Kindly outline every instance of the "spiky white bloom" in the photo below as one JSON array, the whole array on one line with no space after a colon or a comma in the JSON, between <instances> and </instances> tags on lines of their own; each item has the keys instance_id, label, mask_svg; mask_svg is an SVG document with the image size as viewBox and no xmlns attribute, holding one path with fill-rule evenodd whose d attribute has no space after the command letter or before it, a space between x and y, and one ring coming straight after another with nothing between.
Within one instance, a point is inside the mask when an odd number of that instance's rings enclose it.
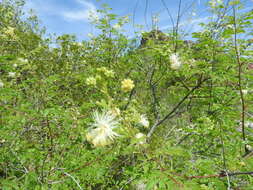
<instances>
[{"instance_id":1,"label":"spiky white bloom","mask_svg":"<svg viewBox=\"0 0 253 190\"><path fill-rule=\"evenodd\" d=\"M146 116L145 115L142 115L141 114L140 119L139 123L145 127L146 128L150 127L149 126L149 122Z\"/></svg>"},{"instance_id":2,"label":"spiky white bloom","mask_svg":"<svg viewBox=\"0 0 253 190\"><path fill-rule=\"evenodd\" d=\"M179 69L181 65L181 63L179 59L178 54L175 53L170 55L171 68L175 70Z\"/></svg>"},{"instance_id":3,"label":"spiky white bloom","mask_svg":"<svg viewBox=\"0 0 253 190\"><path fill-rule=\"evenodd\" d=\"M117 128L119 124L120 123L116 120L114 115L113 115L109 112L104 111L101 113L100 113L97 111L95 111L93 115L94 124L93 122L92 127L90 130L86 135L87 140L97 147L100 146L105 146L109 144L113 141L116 136L120 136L115 132L112 130L116 128Z\"/></svg>"},{"instance_id":4,"label":"spiky white bloom","mask_svg":"<svg viewBox=\"0 0 253 190\"><path fill-rule=\"evenodd\" d=\"M0 80L0 88L3 88L4 87L4 83Z\"/></svg>"},{"instance_id":5,"label":"spiky white bloom","mask_svg":"<svg viewBox=\"0 0 253 190\"><path fill-rule=\"evenodd\" d=\"M16 74L15 72L9 72L8 75L9 77L14 78Z\"/></svg>"}]
</instances>

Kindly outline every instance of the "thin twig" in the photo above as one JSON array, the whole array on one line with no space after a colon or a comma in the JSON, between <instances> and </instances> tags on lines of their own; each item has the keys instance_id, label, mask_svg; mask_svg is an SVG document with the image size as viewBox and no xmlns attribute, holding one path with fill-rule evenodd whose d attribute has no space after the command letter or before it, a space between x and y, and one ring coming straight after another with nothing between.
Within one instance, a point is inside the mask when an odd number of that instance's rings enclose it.
<instances>
[{"instance_id":1,"label":"thin twig","mask_svg":"<svg viewBox=\"0 0 253 190\"><path fill-rule=\"evenodd\" d=\"M236 17L235 6L233 6L233 13L234 35L234 45L236 56L236 58L238 66L238 82L240 94L241 104L241 110L242 108L241 114L242 132L242 138L245 143L246 138L245 131L245 104L244 97L242 89L242 64L240 58L240 54L238 50L237 37L237 30ZM244 145L245 153L247 153L249 151L246 145L246 144Z\"/></svg>"},{"instance_id":2,"label":"thin twig","mask_svg":"<svg viewBox=\"0 0 253 190\"><path fill-rule=\"evenodd\" d=\"M182 0L180 0L179 3L178 8L177 19L176 23L175 36L175 54L177 52L178 44L178 34L180 19L180 14L181 10Z\"/></svg>"},{"instance_id":3,"label":"thin twig","mask_svg":"<svg viewBox=\"0 0 253 190\"><path fill-rule=\"evenodd\" d=\"M229 187L231 186L230 183L230 176L228 175L227 168L226 159L225 152L225 148L224 144L223 135L224 132L221 125L219 123L220 129L220 136L222 147L222 157L223 161L224 173L226 174L227 178L228 186L227 190L228 190L232 189Z\"/></svg>"},{"instance_id":4,"label":"thin twig","mask_svg":"<svg viewBox=\"0 0 253 190\"><path fill-rule=\"evenodd\" d=\"M126 110L130 104L133 96L135 92L135 88L133 88L130 93L129 96L127 104L124 106L123 110Z\"/></svg>"},{"instance_id":5,"label":"thin twig","mask_svg":"<svg viewBox=\"0 0 253 190\"><path fill-rule=\"evenodd\" d=\"M64 172L64 174L72 179L76 184L79 188L80 190L84 190L82 188L75 178L66 172Z\"/></svg>"},{"instance_id":6,"label":"thin twig","mask_svg":"<svg viewBox=\"0 0 253 190\"><path fill-rule=\"evenodd\" d=\"M228 173L222 172L219 174L210 175L202 176L195 176L185 177L188 179L203 178L217 178L230 176L243 175L253 175L253 171L249 172L240 172Z\"/></svg>"}]
</instances>

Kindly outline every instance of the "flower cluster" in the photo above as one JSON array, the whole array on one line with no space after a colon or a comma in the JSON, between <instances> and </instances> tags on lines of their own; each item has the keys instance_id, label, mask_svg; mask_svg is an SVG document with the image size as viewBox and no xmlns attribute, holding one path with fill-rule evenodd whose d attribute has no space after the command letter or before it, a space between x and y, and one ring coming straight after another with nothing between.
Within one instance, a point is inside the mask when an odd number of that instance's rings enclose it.
<instances>
[{"instance_id":1,"label":"flower cluster","mask_svg":"<svg viewBox=\"0 0 253 190\"><path fill-rule=\"evenodd\" d=\"M175 70L179 69L181 66L181 64L178 54L174 53L176 54L171 54L170 59L171 64L171 68Z\"/></svg>"},{"instance_id":2,"label":"flower cluster","mask_svg":"<svg viewBox=\"0 0 253 190\"><path fill-rule=\"evenodd\" d=\"M7 27L4 32L4 34L8 36L12 36L12 38L15 34L15 29L12 27Z\"/></svg>"},{"instance_id":3,"label":"flower cluster","mask_svg":"<svg viewBox=\"0 0 253 190\"><path fill-rule=\"evenodd\" d=\"M104 111L101 113L95 111L93 115L94 124L93 122L92 127L86 135L86 139L96 147L103 146L105 146L111 144L115 137L120 135L115 132L112 130L118 127L119 123L115 118L116 117L109 112Z\"/></svg>"},{"instance_id":4,"label":"flower cluster","mask_svg":"<svg viewBox=\"0 0 253 190\"><path fill-rule=\"evenodd\" d=\"M98 68L97 71L99 71L103 73L104 73L104 75L108 77L112 77L113 78L115 73L114 72L113 70L109 70L105 67L100 67L102 68Z\"/></svg>"},{"instance_id":5,"label":"flower cluster","mask_svg":"<svg viewBox=\"0 0 253 190\"><path fill-rule=\"evenodd\" d=\"M149 126L149 122L145 115L142 115L141 114L140 119L139 123L146 128L150 127Z\"/></svg>"},{"instance_id":6,"label":"flower cluster","mask_svg":"<svg viewBox=\"0 0 253 190\"><path fill-rule=\"evenodd\" d=\"M124 92L128 92L132 90L135 86L133 81L130 79L124 79L121 83L121 88Z\"/></svg>"},{"instance_id":7,"label":"flower cluster","mask_svg":"<svg viewBox=\"0 0 253 190\"><path fill-rule=\"evenodd\" d=\"M90 86L96 86L96 78L92 77L90 77L86 79L86 84Z\"/></svg>"}]
</instances>

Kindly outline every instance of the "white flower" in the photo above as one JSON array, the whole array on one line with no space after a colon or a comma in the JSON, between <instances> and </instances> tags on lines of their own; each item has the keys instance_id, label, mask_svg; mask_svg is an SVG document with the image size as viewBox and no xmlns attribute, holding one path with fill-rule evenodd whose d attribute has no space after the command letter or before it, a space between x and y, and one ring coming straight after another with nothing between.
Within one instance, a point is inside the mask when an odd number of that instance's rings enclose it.
<instances>
[{"instance_id":1,"label":"white flower","mask_svg":"<svg viewBox=\"0 0 253 190\"><path fill-rule=\"evenodd\" d=\"M16 74L15 72L9 72L8 75L9 77L14 78Z\"/></svg>"},{"instance_id":2,"label":"white flower","mask_svg":"<svg viewBox=\"0 0 253 190\"><path fill-rule=\"evenodd\" d=\"M235 27L231 24L230 24L226 26L228 27L226 28L232 29Z\"/></svg>"},{"instance_id":3,"label":"white flower","mask_svg":"<svg viewBox=\"0 0 253 190\"><path fill-rule=\"evenodd\" d=\"M146 128L150 127L149 126L149 122L145 115L141 115L140 118L140 119L139 123L145 127Z\"/></svg>"},{"instance_id":4,"label":"white flower","mask_svg":"<svg viewBox=\"0 0 253 190\"><path fill-rule=\"evenodd\" d=\"M4 87L4 83L0 80L0 88L3 88Z\"/></svg>"},{"instance_id":5,"label":"white flower","mask_svg":"<svg viewBox=\"0 0 253 190\"><path fill-rule=\"evenodd\" d=\"M138 133L134 136L138 139L139 139L145 136L144 135L143 133Z\"/></svg>"},{"instance_id":6,"label":"white flower","mask_svg":"<svg viewBox=\"0 0 253 190\"><path fill-rule=\"evenodd\" d=\"M171 68L175 70L179 69L181 65L181 63L179 59L178 54L174 53L176 54L171 54L170 59L171 64Z\"/></svg>"},{"instance_id":7,"label":"white flower","mask_svg":"<svg viewBox=\"0 0 253 190\"><path fill-rule=\"evenodd\" d=\"M142 133L137 133L135 136L135 138L139 140L138 144L143 145L141 144L145 144L146 140L146 136Z\"/></svg>"},{"instance_id":8,"label":"white flower","mask_svg":"<svg viewBox=\"0 0 253 190\"><path fill-rule=\"evenodd\" d=\"M253 130L253 122L247 121L246 123L245 121L245 126L249 127L247 128L252 128Z\"/></svg>"},{"instance_id":9,"label":"white flower","mask_svg":"<svg viewBox=\"0 0 253 190\"><path fill-rule=\"evenodd\" d=\"M100 146L105 146L109 144L113 141L116 136L120 136L117 133L112 130L116 128L117 128L119 124L114 115L113 115L109 112L107 112L103 111L102 113L98 113L96 110L93 115L94 123L92 124L92 128L86 135L86 139L90 142L95 146L97 147Z\"/></svg>"},{"instance_id":10,"label":"white flower","mask_svg":"<svg viewBox=\"0 0 253 190\"><path fill-rule=\"evenodd\" d=\"M17 64L13 64L13 66L15 69L18 65Z\"/></svg>"},{"instance_id":11,"label":"white flower","mask_svg":"<svg viewBox=\"0 0 253 190\"><path fill-rule=\"evenodd\" d=\"M242 92L245 96L246 95L248 94L248 90L242 90Z\"/></svg>"},{"instance_id":12,"label":"white flower","mask_svg":"<svg viewBox=\"0 0 253 190\"><path fill-rule=\"evenodd\" d=\"M17 60L22 63L28 63L28 60L27 59L19 58Z\"/></svg>"},{"instance_id":13,"label":"white flower","mask_svg":"<svg viewBox=\"0 0 253 190\"><path fill-rule=\"evenodd\" d=\"M117 23L114 25L113 24L113 28L116 30L117 30L121 29L121 25Z\"/></svg>"},{"instance_id":14,"label":"white flower","mask_svg":"<svg viewBox=\"0 0 253 190\"><path fill-rule=\"evenodd\" d=\"M247 144L246 147L248 150L252 151L253 150L252 146L251 146Z\"/></svg>"}]
</instances>

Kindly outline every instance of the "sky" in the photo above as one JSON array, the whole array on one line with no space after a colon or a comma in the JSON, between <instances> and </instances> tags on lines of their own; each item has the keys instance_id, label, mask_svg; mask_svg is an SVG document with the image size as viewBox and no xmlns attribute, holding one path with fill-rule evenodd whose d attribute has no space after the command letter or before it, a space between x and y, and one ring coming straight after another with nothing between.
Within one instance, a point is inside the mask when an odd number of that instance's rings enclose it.
<instances>
[{"instance_id":1,"label":"sky","mask_svg":"<svg viewBox=\"0 0 253 190\"><path fill-rule=\"evenodd\" d=\"M152 23L154 20L152 17L158 18L157 25L158 28L165 31L171 28L172 24L171 19L176 20L177 16L178 6L180 0L98 0L100 1L94 0L26 0L25 11L32 9L39 18L42 26L46 27L48 33L55 33L56 35L69 34L75 34L79 41L87 39L89 33L96 35L98 32L92 24L90 24L90 15L95 16L99 16L96 10L101 8L101 4L107 4L112 8L111 12L120 16L124 16L128 15L131 21L131 23L123 27L128 36L134 35L134 32L142 30L148 31L152 29ZM197 31L200 29L199 22L208 22L210 14L207 4L208 0L182 0L182 6L181 10L182 14L180 25L183 27L185 32L190 32ZM246 5L244 10L248 10L253 9L253 0L244 0ZM143 25L144 29L139 29L136 25Z\"/></svg>"}]
</instances>

